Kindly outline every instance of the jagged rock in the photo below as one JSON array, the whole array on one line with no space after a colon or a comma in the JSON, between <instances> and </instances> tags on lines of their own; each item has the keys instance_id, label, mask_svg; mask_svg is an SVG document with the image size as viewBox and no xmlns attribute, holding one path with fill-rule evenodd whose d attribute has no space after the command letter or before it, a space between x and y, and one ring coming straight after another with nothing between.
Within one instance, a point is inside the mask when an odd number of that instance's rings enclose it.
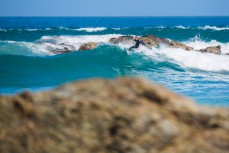
<instances>
[{"instance_id":1,"label":"jagged rock","mask_svg":"<svg viewBox=\"0 0 229 153\"><path fill-rule=\"evenodd\" d=\"M95 79L67 84L50 91L35 93L32 94L28 92L13 96L0 96L0 153L7 153L85 153L174 153L228 153L229 147L229 110L225 108L210 108L196 105L191 100L175 94L162 87L141 79L129 78L119 78L121 79L109 80Z\"/></svg>"},{"instance_id":2,"label":"jagged rock","mask_svg":"<svg viewBox=\"0 0 229 153\"><path fill-rule=\"evenodd\" d=\"M122 43L126 44L124 43L129 43L135 38L132 36L121 36L117 38L111 38L109 41L109 43L114 44Z\"/></svg>"},{"instance_id":3,"label":"jagged rock","mask_svg":"<svg viewBox=\"0 0 229 153\"><path fill-rule=\"evenodd\" d=\"M181 48L185 50L189 50L187 51L193 50L193 48L179 42L171 41L167 39L163 38L160 38L153 35L147 35L149 36L145 36L139 37L139 38L141 42L141 44L149 48L155 47L159 47L160 45L164 45L168 46L172 48ZM124 43L130 43L133 39L135 37L131 36L121 36L117 38L111 38L109 42L113 44Z\"/></svg>"},{"instance_id":4,"label":"jagged rock","mask_svg":"<svg viewBox=\"0 0 229 153\"><path fill-rule=\"evenodd\" d=\"M57 48L53 47L52 48L52 43L48 43L51 45L49 46L48 47L47 49L52 53L55 54L62 54L72 52L77 49L72 45L67 44L63 43L55 43L57 42L53 43L55 46L59 46Z\"/></svg>"},{"instance_id":5,"label":"jagged rock","mask_svg":"<svg viewBox=\"0 0 229 153\"><path fill-rule=\"evenodd\" d=\"M79 49L80 50L91 50L96 48L97 47L97 43L93 42L87 42L89 43L82 44Z\"/></svg>"},{"instance_id":6,"label":"jagged rock","mask_svg":"<svg viewBox=\"0 0 229 153\"><path fill-rule=\"evenodd\" d=\"M193 50L193 48L184 44L179 42L171 41L169 44L170 47L173 48L179 48L189 51Z\"/></svg>"},{"instance_id":7,"label":"jagged rock","mask_svg":"<svg viewBox=\"0 0 229 153\"><path fill-rule=\"evenodd\" d=\"M221 47L219 44L218 46L208 47L204 49L199 50L199 51L204 53L208 53L221 54Z\"/></svg>"},{"instance_id":8,"label":"jagged rock","mask_svg":"<svg viewBox=\"0 0 229 153\"><path fill-rule=\"evenodd\" d=\"M58 48L54 50L51 50L52 53L57 54L62 54L70 52L74 51L73 50L67 47L62 48L64 49L58 49Z\"/></svg>"},{"instance_id":9,"label":"jagged rock","mask_svg":"<svg viewBox=\"0 0 229 153\"><path fill-rule=\"evenodd\" d=\"M153 47L157 47L162 44L168 44L171 42L168 40L163 38L159 38L155 36L151 35L147 36L144 36L139 38L143 45L144 45L150 48Z\"/></svg>"}]
</instances>

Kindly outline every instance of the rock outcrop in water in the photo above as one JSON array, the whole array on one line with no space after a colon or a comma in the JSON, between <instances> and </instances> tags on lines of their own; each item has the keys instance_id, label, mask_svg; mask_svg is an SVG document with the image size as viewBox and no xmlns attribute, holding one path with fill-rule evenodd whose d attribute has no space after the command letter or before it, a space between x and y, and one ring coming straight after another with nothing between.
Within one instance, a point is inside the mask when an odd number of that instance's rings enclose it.
<instances>
[{"instance_id":1,"label":"rock outcrop in water","mask_svg":"<svg viewBox=\"0 0 229 153\"><path fill-rule=\"evenodd\" d=\"M143 36L138 38L140 39L142 45L143 45L149 48L155 47L159 47L161 45L165 45L172 48L181 48L187 50L193 50L193 48L185 45L179 42L171 41L167 39L163 38L161 38L151 35L147 36ZM133 41L134 37L132 36L121 36L117 38L111 38L109 42L113 44L124 43L124 44L129 43L132 41Z\"/></svg>"},{"instance_id":2,"label":"rock outcrop in water","mask_svg":"<svg viewBox=\"0 0 229 153\"><path fill-rule=\"evenodd\" d=\"M200 52L208 53L221 54L221 47L219 44L218 46L208 47L205 49L201 49Z\"/></svg>"},{"instance_id":3,"label":"rock outcrop in water","mask_svg":"<svg viewBox=\"0 0 229 153\"><path fill-rule=\"evenodd\" d=\"M160 86L152 84L144 80L132 78L119 78L121 79L109 80L95 79L67 84L50 91L31 94L27 92L10 97L6 96L0 96L0 152L3 153L102 153L228 153L229 147L229 110L225 108L211 108L198 106L188 99L175 94Z\"/></svg>"},{"instance_id":4,"label":"rock outcrop in water","mask_svg":"<svg viewBox=\"0 0 229 153\"><path fill-rule=\"evenodd\" d=\"M132 42L134 38L133 36L121 36L117 38L111 38L109 41L109 43L114 44L123 43L124 44L128 44Z\"/></svg>"},{"instance_id":5,"label":"rock outcrop in water","mask_svg":"<svg viewBox=\"0 0 229 153\"><path fill-rule=\"evenodd\" d=\"M188 51L196 51L204 53L208 53L221 54L221 47L219 46L208 47L200 50L195 50L191 47L184 44L180 42L173 41L165 38L160 38L153 35L149 35L147 36L143 36L139 37L141 44L142 45L150 49L153 47L159 47L163 45L172 48L179 48ZM83 44L79 47L76 44L76 46L71 43L68 44L68 42L49 41L41 42L36 42L41 44L39 45L43 45L48 47L47 48L51 53L56 54L61 54L71 52L78 50L91 50L95 49L98 45L99 43L93 42L87 42ZM115 45L122 44L126 44L131 46L133 42L134 37L132 36L120 36L116 38L112 38L107 42L100 42L100 43L105 44L107 43ZM57 46L56 48L52 46Z\"/></svg>"},{"instance_id":6,"label":"rock outcrop in water","mask_svg":"<svg viewBox=\"0 0 229 153\"><path fill-rule=\"evenodd\" d=\"M189 51L193 51L195 50L191 47L184 44L180 42L172 41L168 39L164 38L160 38L153 35L147 35L149 36L145 36L139 37L141 44L149 48L156 47L160 47L158 46L164 45L168 47L175 48L180 48ZM135 38L132 36L121 36L117 38L114 38L110 39L109 43L114 44L122 43L126 44L131 42ZM208 47L205 49L198 50L201 52L212 53L219 54L221 53L220 48L220 46L215 46L217 47ZM196 49L195 51L197 51Z\"/></svg>"},{"instance_id":7,"label":"rock outcrop in water","mask_svg":"<svg viewBox=\"0 0 229 153\"><path fill-rule=\"evenodd\" d=\"M96 48L97 47L97 43L93 42L87 42L89 43L82 44L79 49L80 50L91 50Z\"/></svg>"}]
</instances>

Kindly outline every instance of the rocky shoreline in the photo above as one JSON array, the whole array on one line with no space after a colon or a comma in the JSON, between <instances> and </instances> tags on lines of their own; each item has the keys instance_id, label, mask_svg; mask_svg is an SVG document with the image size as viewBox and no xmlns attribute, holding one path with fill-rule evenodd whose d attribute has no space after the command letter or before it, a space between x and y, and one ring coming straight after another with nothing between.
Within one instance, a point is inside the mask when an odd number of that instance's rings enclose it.
<instances>
[{"instance_id":1,"label":"rocky shoreline","mask_svg":"<svg viewBox=\"0 0 229 153\"><path fill-rule=\"evenodd\" d=\"M12 96L0 96L0 153L7 153L92 153L177 153L228 153L229 147L229 109L203 106L199 106L189 99L178 95L160 86L152 84L146 80L134 78L119 78L112 80L94 79L66 84L62 86L50 91L34 93L24 92L20 94Z\"/></svg>"},{"instance_id":2,"label":"rocky shoreline","mask_svg":"<svg viewBox=\"0 0 229 153\"><path fill-rule=\"evenodd\" d=\"M195 51L203 53L210 53L217 54L221 54L221 47L220 45L216 46L212 46L198 50L195 50L195 49L180 42L173 41L165 38L160 38L153 35L149 35L147 36L143 36L139 37L141 44L142 45L150 49L153 47L159 47L163 45L172 48L179 48L188 51ZM125 44L129 44L131 47L132 41L133 43L134 36L118 36L120 37L110 39L108 44L112 45ZM67 44L61 43L63 44L57 44L63 47L61 48L63 49L53 50L51 51L55 54L61 54L69 52L75 51L75 50L74 46L70 46ZM92 50L96 48L99 44L95 42L88 42L81 45L78 50Z\"/></svg>"}]
</instances>

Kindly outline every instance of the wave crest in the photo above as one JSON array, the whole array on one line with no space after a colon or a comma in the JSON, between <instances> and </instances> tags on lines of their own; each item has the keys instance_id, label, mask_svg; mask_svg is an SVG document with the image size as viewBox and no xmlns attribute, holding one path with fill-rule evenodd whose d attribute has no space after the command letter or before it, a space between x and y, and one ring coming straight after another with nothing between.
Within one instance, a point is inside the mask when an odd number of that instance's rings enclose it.
<instances>
[{"instance_id":1,"label":"wave crest","mask_svg":"<svg viewBox=\"0 0 229 153\"><path fill-rule=\"evenodd\" d=\"M223 27L209 26L208 25L203 27L198 27L198 29L207 30L213 30L218 31L229 30L229 27Z\"/></svg>"},{"instance_id":2,"label":"wave crest","mask_svg":"<svg viewBox=\"0 0 229 153\"><path fill-rule=\"evenodd\" d=\"M80 31L93 32L103 31L107 29L108 28L102 27L98 27L94 28L82 28L76 29L74 30Z\"/></svg>"},{"instance_id":3,"label":"wave crest","mask_svg":"<svg viewBox=\"0 0 229 153\"><path fill-rule=\"evenodd\" d=\"M55 55L53 51L58 50L64 50L64 47L68 47L72 50L78 50L83 43L92 42L108 44L110 39L118 37L122 35L114 34L110 34L106 35L92 35L70 36L44 36L40 39L34 42L27 42L5 41L0 41L1 45L0 46L0 54L11 54L16 55L20 54L25 55L29 55L34 54L31 56L44 55ZM177 49L171 48L164 46L157 48L153 48L149 49L141 45L138 49L132 52L127 51L132 44L117 44L117 47L121 48L122 50L127 52L128 54L137 53L143 54L152 58L155 60L163 61L164 60L170 60L174 63L187 68L191 68L203 70L208 71L229 71L229 55L218 55L206 53L202 53L194 51L186 51L181 49ZM229 53L229 43L221 43L214 40L207 42L202 40L198 36L190 40L182 43L192 47L197 50L211 46L215 46L220 45L223 54ZM21 52L18 52L19 48Z\"/></svg>"}]
</instances>

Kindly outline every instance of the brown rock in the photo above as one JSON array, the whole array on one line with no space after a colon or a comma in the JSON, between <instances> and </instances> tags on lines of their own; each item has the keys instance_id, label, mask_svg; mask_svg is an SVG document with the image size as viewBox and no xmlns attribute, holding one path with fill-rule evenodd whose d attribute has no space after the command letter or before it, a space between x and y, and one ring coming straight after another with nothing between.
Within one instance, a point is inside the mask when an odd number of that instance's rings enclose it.
<instances>
[{"instance_id":1,"label":"brown rock","mask_svg":"<svg viewBox=\"0 0 229 153\"><path fill-rule=\"evenodd\" d=\"M219 44L218 46L208 47L204 49L199 50L199 51L204 53L208 53L221 54L221 47Z\"/></svg>"},{"instance_id":2,"label":"brown rock","mask_svg":"<svg viewBox=\"0 0 229 153\"><path fill-rule=\"evenodd\" d=\"M149 36L145 36L139 37L139 38L141 42L141 44L149 48L155 47L159 47L161 45L165 45L169 47L176 48L181 48L185 50L189 50L187 51L193 50L193 48L179 42L171 41L167 39L163 38L160 38L153 35L147 35ZM108 41L112 44L125 43L130 43L133 39L135 37L131 36L121 36L117 38L113 38Z\"/></svg>"},{"instance_id":3,"label":"brown rock","mask_svg":"<svg viewBox=\"0 0 229 153\"><path fill-rule=\"evenodd\" d=\"M109 80L95 79L67 84L48 92L42 92L31 94L27 92L22 94L10 97L6 96L0 96L0 153L7 153L85 153L144 153L228 153L229 147L229 110L225 108L214 108L198 106L190 100L181 96L177 95L158 85L154 85L147 81L133 78L119 78L121 79Z\"/></svg>"},{"instance_id":4,"label":"brown rock","mask_svg":"<svg viewBox=\"0 0 229 153\"><path fill-rule=\"evenodd\" d=\"M168 44L170 43L169 40L163 38L159 38L155 36L151 35L147 36L140 37L140 39L143 45L144 45L150 48L153 47L157 47L162 44Z\"/></svg>"},{"instance_id":5,"label":"brown rock","mask_svg":"<svg viewBox=\"0 0 229 153\"><path fill-rule=\"evenodd\" d=\"M59 49L57 48L53 50L51 50L52 53L57 54L62 54L71 52L74 50L72 48L64 47L63 49Z\"/></svg>"},{"instance_id":6,"label":"brown rock","mask_svg":"<svg viewBox=\"0 0 229 153\"><path fill-rule=\"evenodd\" d=\"M175 48L179 48L189 51L193 50L193 48L184 44L179 42L171 41L169 44L170 47Z\"/></svg>"},{"instance_id":7,"label":"brown rock","mask_svg":"<svg viewBox=\"0 0 229 153\"><path fill-rule=\"evenodd\" d=\"M157 47L161 45L167 45L168 47L177 48L181 48L185 50L189 50L187 51L193 50L193 48L179 42L171 41L167 39L163 38L159 38L155 36L151 35L147 36L144 36L139 39L144 43L142 44L146 45L148 47Z\"/></svg>"},{"instance_id":8,"label":"brown rock","mask_svg":"<svg viewBox=\"0 0 229 153\"><path fill-rule=\"evenodd\" d=\"M82 44L79 49L80 50L92 50L96 48L97 47L97 43L93 42L87 42L89 43Z\"/></svg>"},{"instance_id":9,"label":"brown rock","mask_svg":"<svg viewBox=\"0 0 229 153\"><path fill-rule=\"evenodd\" d=\"M135 38L132 36L121 36L117 38L111 38L109 41L109 43L114 44L122 43L126 44L124 43L129 43Z\"/></svg>"}]
</instances>

